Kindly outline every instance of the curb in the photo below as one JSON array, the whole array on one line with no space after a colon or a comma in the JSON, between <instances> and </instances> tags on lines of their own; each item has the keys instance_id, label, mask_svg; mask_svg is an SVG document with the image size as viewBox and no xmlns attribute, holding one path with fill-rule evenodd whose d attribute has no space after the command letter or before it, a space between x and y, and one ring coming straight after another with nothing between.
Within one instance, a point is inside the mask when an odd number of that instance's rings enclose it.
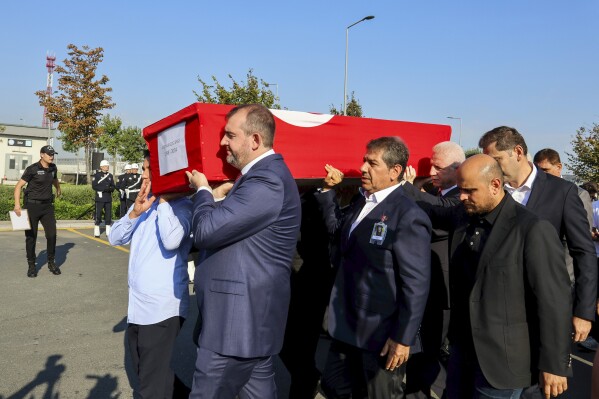
<instances>
[{"instance_id":1,"label":"curb","mask_svg":"<svg viewBox=\"0 0 599 399\"><path fill-rule=\"evenodd\" d=\"M66 229L70 228L77 229L86 229L94 227L94 220L56 220L57 229ZM0 232L13 231L12 226L10 221L0 221ZM40 222L39 226L39 230L43 230L43 227Z\"/></svg>"}]
</instances>

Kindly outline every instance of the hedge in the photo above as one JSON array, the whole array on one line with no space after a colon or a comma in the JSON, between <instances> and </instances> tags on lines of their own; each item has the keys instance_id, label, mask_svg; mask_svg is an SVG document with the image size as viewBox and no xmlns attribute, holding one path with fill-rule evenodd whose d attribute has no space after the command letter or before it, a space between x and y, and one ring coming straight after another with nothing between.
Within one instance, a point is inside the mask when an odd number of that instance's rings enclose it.
<instances>
[{"instance_id":1,"label":"hedge","mask_svg":"<svg viewBox=\"0 0 599 399\"><path fill-rule=\"evenodd\" d=\"M77 186L63 183L61 187L62 196L55 200L55 215L57 220L94 220L94 192L90 185L81 185ZM4 221L9 219L8 212L14 209L14 186L8 185L0 185L0 220ZM113 193L113 200L112 204L113 212L113 219L117 219L120 202L118 196L118 190Z\"/></svg>"}]
</instances>

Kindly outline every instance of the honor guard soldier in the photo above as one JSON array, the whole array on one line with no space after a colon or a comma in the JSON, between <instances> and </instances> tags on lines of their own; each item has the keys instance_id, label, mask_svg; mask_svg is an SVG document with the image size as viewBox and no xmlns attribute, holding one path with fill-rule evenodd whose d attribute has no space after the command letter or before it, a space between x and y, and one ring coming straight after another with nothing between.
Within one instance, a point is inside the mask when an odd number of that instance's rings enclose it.
<instances>
[{"instance_id":1,"label":"honor guard soldier","mask_svg":"<svg viewBox=\"0 0 599 399\"><path fill-rule=\"evenodd\" d=\"M127 163L124 168L124 173L118 176L116 183L116 188L119 192L120 205L119 208L119 215L120 217L124 216L127 212L127 205L126 203L127 199L125 190L127 178L131 168L130 164Z\"/></svg>"},{"instance_id":2,"label":"honor guard soldier","mask_svg":"<svg viewBox=\"0 0 599 399\"><path fill-rule=\"evenodd\" d=\"M61 275L59 268L55 265L56 231L56 221L54 211L52 186L56 187L56 195L61 196L60 184L57 177L57 166L53 163L55 151L52 146L46 145L40 149L40 161L28 166L14 189L14 199L15 203L14 210L17 215L21 216L20 196L22 187L27 184L24 194L24 200L23 207L27 210L31 228L25 231L28 268L27 277L37 277L36 256L35 249L39 222L42 223L47 242L47 249L48 269L55 275Z\"/></svg>"},{"instance_id":3,"label":"honor guard soldier","mask_svg":"<svg viewBox=\"0 0 599 399\"><path fill-rule=\"evenodd\" d=\"M142 176L138 172L138 168L139 170L138 164L134 163L131 166L131 172L127 179L127 185L125 190L127 199L127 210L134 203L140 190L142 183Z\"/></svg>"},{"instance_id":4,"label":"honor guard soldier","mask_svg":"<svg viewBox=\"0 0 599 399\"><path fill-rule=\"evenodd\" d=\"M95 192L95 218L94 237L100 237L100 225L102 221L102 211L104 211L104 217L106 229L106 236L108 236L110 232L110 228L112 221L112 193L115 189L115 184L113 176L109 171L109 162L103 159L100 163L100 169L94 175L92 182L92 187Z\"/></svg>"}]
</instances>

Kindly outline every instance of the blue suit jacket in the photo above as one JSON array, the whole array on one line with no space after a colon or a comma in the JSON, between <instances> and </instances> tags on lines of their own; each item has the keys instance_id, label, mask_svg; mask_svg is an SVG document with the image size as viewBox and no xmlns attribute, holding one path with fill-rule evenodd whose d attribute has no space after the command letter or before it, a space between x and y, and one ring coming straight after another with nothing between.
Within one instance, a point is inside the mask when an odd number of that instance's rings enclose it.
<instances>
[{"instance_id":1,"label":"blue suit jacket","mask_svg":"<svg viewBox=\"0 0 599 399\"><path fill-rule=\"evenodd\" d=\"M365 202L364 198L354 202L344 216L340 217L333 190L316 195L322 207L324 217L330 232L339 240L341 260L329 303L329 332L334 338L360 348L372 351L380 351L388 338L405 345L415 345L413 352L421 349L416 339L426 304L430 281L430 254L431 224L427 215L410 199L403 194L401 189L396 189L361 221L349 235L350 227L357 217ZM371 244L370 239L374 225L382 220L387 226L387 233L383 245Z\"/></svg>"},{"instance_id":2,"label":"blue suit jacket","mask_svg":"<svg viewBox=\"0 0 599 399\"><path fill-rule=\"evenodd\" d=\"M298 188L281 155L273 154L261 160L236 182L226 199L216 204L208 191L200 190L194 198L193 228L195 245L202 252L194 279L197 301L202 324L199 339L200 346L225 356L252 357L268 356L279 353L283 340L290 295L290 271L300 226L301 210Z\"/></svg>"}]
</instances>

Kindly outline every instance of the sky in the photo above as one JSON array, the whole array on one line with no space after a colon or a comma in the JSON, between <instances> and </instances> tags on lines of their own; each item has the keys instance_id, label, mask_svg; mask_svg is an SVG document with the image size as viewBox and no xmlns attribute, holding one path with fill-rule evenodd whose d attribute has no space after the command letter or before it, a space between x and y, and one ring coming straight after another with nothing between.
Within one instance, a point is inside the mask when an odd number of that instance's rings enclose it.
<instances>
[{"instance_id":1,"label":"sky","mask_svg":"<svg viewBox=\"0 0 599 399\"><path fill-rule=\"evenodd\" d=\"M99 1L3 1L0 43L0 123L42 125L42 109L34 92L46 87L45 56L54 52L60 65L67 56L67 44L104 48L104 59L97 72L108 76L115 108L106 112L120 117L125 125L144 127L196 101L193 90L199 90L198 76L208 82L213 75L228 88L228 74L243 82L250 67L258 78L277 85L281 105L289 110L328 113L331 103L340 109L343 101L346 27L370 14L376 17L349 28L348 93L354 92L366 117L452 125L452 139L466 148L476 147L481 134L500 125L514 126L524 135L531 153L547 146L558 150L565 162L576 130L599 121L599 35L596 28L599 17L599 0L500 0L288 1L121 1L111 0ZM462 119L461 134L459 120L447 119L447 115Z\"/></svg>"}]
</instances>

